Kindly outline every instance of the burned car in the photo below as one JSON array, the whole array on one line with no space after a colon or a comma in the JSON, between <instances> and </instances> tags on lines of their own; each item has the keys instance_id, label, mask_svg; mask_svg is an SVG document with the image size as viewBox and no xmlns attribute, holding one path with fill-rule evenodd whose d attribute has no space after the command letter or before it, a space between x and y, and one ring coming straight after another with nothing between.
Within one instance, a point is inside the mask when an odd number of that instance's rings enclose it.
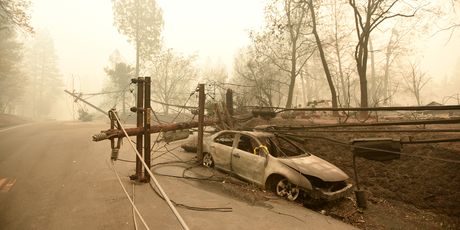
<instances>
[{"instance_id":1,"label":"burned car","mask_svg":"<svg viewBox=\"0 0 460 230\"><path fill-rule=\"evenodd\" d=\"M349 177L341 170L332 164L308 152L291 140L285 137L271 133L265 132L233 131L221 131L204 138L203 153L203 165L209 167L214 167L227 172L235 174L243 179L262 187L290 200L296 200L300 197L307 198L311 198L315 200L333 200L342 197L347 194L352 185L346 181Z\"/></svg>"}]
</instances>

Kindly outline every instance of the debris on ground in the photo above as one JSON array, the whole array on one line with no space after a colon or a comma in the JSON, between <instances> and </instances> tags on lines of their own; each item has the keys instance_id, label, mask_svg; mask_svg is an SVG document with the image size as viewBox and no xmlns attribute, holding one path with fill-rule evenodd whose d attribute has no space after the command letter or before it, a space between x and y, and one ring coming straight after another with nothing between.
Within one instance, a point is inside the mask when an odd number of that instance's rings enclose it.
<instances>
[{"instance_id":1,"label":"debris on ground","mask_svg":"<svg viewBox=\"0 0 460 230\"><path fill-rule=\"evenodd\" d=\"M400 159L386 162L378 162L357 158L357 168L361 185L366 191L368 208L364 209L357 208L354 196L318 206L307 207L318 212L335 218L363 229L457 229L460 224L460 177L460 167L455 163L439 161L434 159L421 158L402 155ZM351 148L333 144L325 140L311 139L305 143L306 148L316 155L332 163L342 169L351 177L353 176L352 157ZM408 153L414 155L458 161L460 160L460 143L454 141L453 143L421 144L403 146L403 153ZM353 139L377 137L398 138L402 136L406 138L427 139L448 138L457 134L449 133L364 133L326 133L327 137L347 142ZM333 120L305 119L287 119L275 118L269 121L259 118L255 118L247 121L244 126L247 130L260 125L295 125L330 124ZM254 188L242 190L247 194L265 196L252 192ZM233 183L227 183L225 190L232 191ZM241 192L229 192L236 195L241 196ZM460 125L454 125L448 128L460 128ZM242 186L238 186L235 190L240 191Z\"/></svg>"}]
</instances>

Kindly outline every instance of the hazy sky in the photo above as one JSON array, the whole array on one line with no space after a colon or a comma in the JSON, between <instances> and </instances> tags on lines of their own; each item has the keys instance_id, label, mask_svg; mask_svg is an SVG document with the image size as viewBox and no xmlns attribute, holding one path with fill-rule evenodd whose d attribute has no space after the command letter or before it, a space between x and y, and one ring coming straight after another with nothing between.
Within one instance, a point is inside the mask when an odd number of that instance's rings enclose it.
<instances>
[{"instance_id":1,"label":"hazy sky","mask_svg":"<svg viewBox=\"0 0 460 230\"><path fill-rule=\"evenodd\" d=\"M108 63L108 57L115 49L119 50L128 61L134 60L134 50L123 35L119 34L113 24L112 4L110 0L32 0L32 20L35 27L48 30L53 38L60 65L60 69L65 79L67 88L71 87L71 76L75 76L76 90L86 92L99 91L103 82L107 78L102 70ZM187 54L197 54L200 58L199 62L203 63L208 60L224 63L231 70L233 58L238 49L249 43L247 30L261 28L264 18L263 11L266 1L262 0L157 0L163 11L165 24L163 34L163 38L166 46ZM421 45L425 51L418 53L424 57L422 63L434 78L441 78L451 75L460 58L460 32L457 31L449 44L445 45L448 33L443 33L430 39Z\"/></svg>"},{"instance_id":2,"label":"hazy sky","mask_svg":"<svg viewBox=\"0 0 460 230\"><path fill-rule=\"evenodd\" d=\"M80 0L76 1L64 0L33 0L32 5L32 22L35 27L48 30L53 38L59 61L61 71L65 77L67 86L72 86L69 82L72 75L76 77L77 91L81 82L81 91L97 91L106 77L103 71L104 66L108 65L108 57L115 49L119 49L123 56L128 60L134 60L134 51L125 36L119 34L113 24L112 4L110 0ZM231 67L235 52L249 42L247 30L261 27L263 19L264 0L162 0L157 2L163 10L165 24L163 34L165 45L185 54L198 54L201 62L207 60L220 61Z\"/></svg>"}]
</instances>

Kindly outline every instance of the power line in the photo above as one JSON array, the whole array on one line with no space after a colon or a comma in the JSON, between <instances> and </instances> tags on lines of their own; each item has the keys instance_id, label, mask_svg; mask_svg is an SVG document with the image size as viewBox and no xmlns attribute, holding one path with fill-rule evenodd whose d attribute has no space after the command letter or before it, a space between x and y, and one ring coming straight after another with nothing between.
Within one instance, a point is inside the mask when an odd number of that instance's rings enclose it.
<instances>
[{"instance_id":1,"label":"power line","mask_svg":"<svg viewBox=\"0 0 460 230\"><path fill-rule=\"evenodd\" d=\"M164 105L175 107L189 109L196 109L199 107L190 106L186 106L186 104L184 105L171 104L159 101L152 99L150 100L153 102L158 103ZM189 100L188 98L187 101Z\"/></svg>"},{"instance_id":2,"label":"power line","mask_svg":"<svg viewBox=\"0 0 460 230\"><path fill-rule=\"evenodd\" d=\"M172 203L176 206L185 208L190 210L197 211L207 211L228 212L232 212L232 207L204 207L192 206L181 203L171 200ZM152 169L157 166L162 165L167 165L177 163L182 163L187 164L190 162L195 162L194 158L186 162L173 153L171 152L181 146L177 146L172 149L168 149L165 145L157 149L165 148L166 150L165 152L151 160L156 159L168 153L171 154L178 159L173 161L163 162L158 163L151 166L151 170ZM207 177L199 178L201 177L196 177L186 176L184 173L197 165L193 165L186 168L182 171L182 176L176 176L167 174L163 174L155 172L152 172L156 175L168 177L185 179L200 180L206 180L218 182L222 182L219 180L213 180L211 179L214 175ZM150 186L157 196L164 200L161 194L159 194L157 190L149 183ZM125 162L133 163L136 161L125 160L121 160Z\"/></svg>"},{"instance_id":3,"label":"power line","mask_svg":"<svg viewBox=\"0 0 460 230\"><path fill-rule=\"evenodd\" d=\"M139 217L147 230L149 230L150 229L148 225L146 223L144 219L137 208L133 201L129 195L121 180L119 175L115 168L114 162L112 160L111 162L112 168L118 180L118 181L122 188L125 194L129 200L132 206Z\"/></svg>"},{"instance_id":4,"label":"power line","mask_svg":"<svg viewBox=\"0 0 460 230\"><path fill-rule=\"evenodd\" d=\"M183 219L176 209L167 195L164 191L159 183L144 160L142 156L137 150L136 148L130 140L129 142L130 144L133 149L144 167L152 179L159 191L178 220L184 230L189 230L188 226ZM108 113L111 114L117 121L120 125L120 127L126 137L129 139L129 136L126 131L116 113L115 113L111 111Z\"/></svg>"},{"instance_id":5,"label":"power line","mask_svg":"<svg viewBox=\"0 0 460 230\"><path fill-rule=\"evenodd\" d=\"M104 92L104 91L96 93L76 93L82 96L94 96L103 95L110 94L119 93L127 91L126 88L124 90L112 91Z\"/></svg>"},{"instance_id":6,"label":"power line","mask_svg":"<svg viewBox=\"0 0 460 230\"><path fill-rule=\"evenodd\" d=\"M232 83L228 83L213 81L214 84L215 82L217 86L221 87L221 85L228 85L240 87L253 88L257 87L258 86L250 85L244 85Z\"/></svg>"},{"instance_id":7,"label":"power line","mask_svg":"<svg viewBox=\"0 0 460 230\"><path fill-rule=\"evenodd\" d=\"M139 229L138 228L136 217L134 214L135 211L134 206L132 210L133 214L133 221L135 229L135 230ZM135 185L133 182L132 187L132 194L133 204L135 201Z\"/></svg>"}]
</instances>

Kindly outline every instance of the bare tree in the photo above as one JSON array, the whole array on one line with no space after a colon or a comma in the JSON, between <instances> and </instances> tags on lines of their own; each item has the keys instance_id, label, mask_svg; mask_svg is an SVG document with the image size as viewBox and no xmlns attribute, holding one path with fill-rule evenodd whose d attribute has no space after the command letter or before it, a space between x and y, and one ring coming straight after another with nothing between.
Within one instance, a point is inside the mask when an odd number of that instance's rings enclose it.
<instances>
[{"instance_id":1,"label":"bare tree","mask_svg":"<svg viewBox=\"0 0 460 230\"><path fill-rule=\"evenodd\" d=\"M421 97L421 93L422 89L426 86L430 79L431 78L427 77L426 72L424 72L420 69L419 64L415 63L410 63L409 68L410 66L409 72L403 75L403 76L405 87L415 98L418 106L422 105Z\"/></svg>"},{"instance_id":2,"label":"bare tree","mask_svg":"<svg viewBox=\"0 0 460 230\"><path fill-rule=\"evenodd\" d=\"M33 33L34 32L33 28L30 24L30 16L27 11L30 5L30 1L26 0L0 0L0 21L7 22L0 25L0 31L9 28L10 24L29 33Z\"/></svg>"},{"instance_id":3,"label":"bare tree","mask_svg":"<svg viewBox=\"0 0 460 230\"><path fill-rule=\"evenodd\" d=\"M310 60L306 65L305 71L302 71L301 80L301 86L305 93L306 100L303 101L304 105L307 105L313 101L324 100L324 96L329 94L328 85L327 81L321 75L324 71L321 65L321 61L319 57L314 56Z\"/></svg>"},{"instance_id":4,"label":"bare tree","mask_svg":"<svg viewBox=\"0 0 460 230\"><path fill-rule=\"evenodd\" d=\"M338 22L345 19L342 11L341 6L337 1L333 0L331 5L332 7L332 13L331 15L333 23L332 30L332 40L333 51L335 58L337 62L337 75L339 79L340 85L337 89L342 89L338 91L342 102L342 106L350 107L350 99L349 95L350 81L349 82L350 73L346 73L346 68L344 62L344 52L348 50L347 45L341 44L350 34L352 32L342 33L342 35L339 27L343 26Z\"/></svg>"},{"instance_id":5,"label":"bare tree","mask_svg":"<svg viewBox=\"0 0 460 230\"><path fill-rule=\"evenodd\" d=\"M355 21L356 32L358 40L354 54L355 59L360 82L360 91L361 95L360 97L361 107L369 107L368 98L367 70L367 66L369 51L369 41L371 32L383 22L389 19L397 17L411 17L415 15L416 11L409 5L400 0L371 0L363 1L349 0L349 4L353 9ZM410 14L400 13L405 11L410 11ZM366 115L367 113L363 111L362 115ZM398 9L396 12L393 10Z\"/></svg>"},{"instance_id":6,"label":"bare tree","mask_svg":"<svg viewBox=\"0 0 460 230\"><path fill-rule=\"evenodd\" d=\"M314 5L312 0L308 0L307 4L310 14L312 25L312 32L315 38L316 43L319 53L324 72L328 83L331 95L332 106L333 108L337 108L338 106L336 89L335 89L328 63L325 55L322 43L322 41L319 36L317 29L317 23L315 9L315 5ZM338 112L334 111L334 114L338 114ZM306 10L307 10L305 6L303 6L305 11Z\"/></svg>"},{"instance_id":7,"label":"bare tree","mask_svg":"<svg viewBox=\"0 0 460 230\"><path fill-rule=\"evenodd\" d=\"M187 57L174 52L172 49L168 49L161 52L154 60L151 68L152 84L156 87L152 92L153 97L163 102L163 110L167 115L169 112L169 108L170 104L181 104L185 102L190 95L190 93L195 84L191 84L192 80L197 79L197 71L193 64L194 60L194 56Z\"/></svg>"},{"instance_id":8,"label":"bare tree","mask_svg":"<svg viewBox=\"0 0 460 230\"><path fill-rule=\"evenodd\" d=\"M408 38L409 31L404 29L398 29L396 24L391 30L390 36L389 36L386 44L384 48L383 47L385 58L384 56L383 77L383 85L382 90L383 104L386 105L390 104L392 100L392 95L394 90L392 87L392 81L390 73L392 72L391 68L394 62L399 57L405 55L409 55L411 50L409 46L408 42L410 42Z\"/></svg>"},{"instance_id":9,"label":"bare tree","mask_svg":"<svg viewBox=\"0 0 460 230\"><path fill-rule=\"evenodd\" d=\"M223 98L225 98L225 93L227 89L225 86L225 84L229 77L228 72L223 62L212 62L211 60L207 60L205 66L201 68L200 75L205 82L209 83L207 90L211 95L210 96L216 101L222 101Z\"/></svg>"},{"instance_id":10,"label":"bare tree","mask_svg":"<svg viewBox=\"0 0 460 230\"><path fill-rule=\"evenodd\" d=\"M267 31L260 34L253 34L253 38L256 49L258 53L265 56L276 66L282 71L288 74L289 78L289 85L286 106L289 109L292 105L296 80L307 61L313 54L315 50L310 38L307 36L309 28L308 14L303 10L304 2L300 2L293 0L273 0L267 7L266 15L267 25Z\"/></svg>"},{"instance_id":11,"label":"bare tree","mask_svg":"<svg viewBox=\"0 0 460 230\"><path fill-rule=\"evenodd\" d=\"M236 78L234 81L240 86L238 91L243 94L239 97L248 97L243 101L254 103L260 106L266 106L270 107L274 106L278 106L280 101L283 96L284 95L280 92L288 86L288 82L284 82L283 79L277 79L281 72L267 57L257 55L253 47L248 47L240 51L240 52L235 61L234 71L236 74Z\"/></svg>"},{"instance_id":12,"label":"bare tree","mask_svg":"<svg viewBox=\"0 0 460 230\"><path fill-rule=\"evenodd\" d=\"M444 19L444 21L447 21L447 25L440 25L441 29L436 32L437 33L442 32L446 32L444 31L450 32L449 41L453 35L456 31L456 30L460 28L460 22L458 16L458 10L460 7L460 2L459 0L445 0L441 2L442 5L442 3L446 4L446 1L450 4L450 9L444 10L444 12L438 12L438 14L441 14ZM452 19L452 15L453 17L455 19Z\"/></svg>"}]
</instances>

